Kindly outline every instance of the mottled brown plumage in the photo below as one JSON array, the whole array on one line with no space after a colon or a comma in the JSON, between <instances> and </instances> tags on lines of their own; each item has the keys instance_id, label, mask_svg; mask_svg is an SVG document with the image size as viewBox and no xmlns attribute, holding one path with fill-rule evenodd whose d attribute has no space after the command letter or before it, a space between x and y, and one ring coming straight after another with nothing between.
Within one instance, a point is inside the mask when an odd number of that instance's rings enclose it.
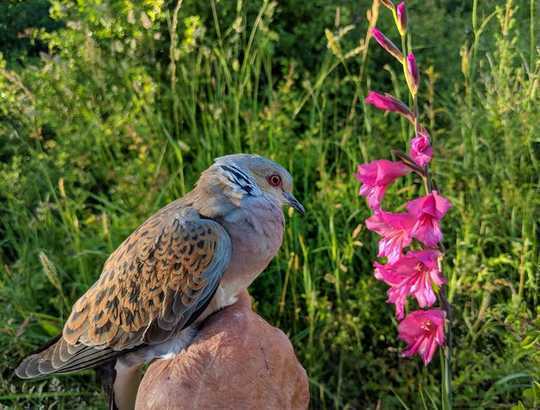
<instances>
[{"instance_id":1,"label":"mottled brown plumage","mask_svg":"<svg viewBox=\"0 0 540 410\"><path fill-rule=\"evenodd\" d=\"M31 356L17 370L18 376L26 378L50 373L71 371L97 365L113 358L120 352L135 348L143 344L150 345L164 341L189 321L192 313L205 304L215 291L222 273L230 258L230 238L221 225L211 220L201 219L197 211L186 205L186 201L179 200L172 203L150 218L131 234L107 260L100 278L75 304L63 330L62 338L52 347L35 357Z\"/></svg>"}]
</instances>

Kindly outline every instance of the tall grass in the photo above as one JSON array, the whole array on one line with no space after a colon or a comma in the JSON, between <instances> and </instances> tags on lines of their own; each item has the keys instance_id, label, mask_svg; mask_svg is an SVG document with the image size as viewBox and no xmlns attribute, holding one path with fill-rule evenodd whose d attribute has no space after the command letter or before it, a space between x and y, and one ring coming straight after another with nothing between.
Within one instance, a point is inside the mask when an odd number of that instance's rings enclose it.
<instances>
[{"instance_id":1,"label":"tall grass","mask_svg":"<svg viewBox=\"0 0 540 410\"><path fill-rule=\"evenodd\" d=\"M60 331L73 301L95 280L106 257L148 215L191 189L199 173L217 156L233 152L253 152L273 158L291 170L298 196L309 211L304 219L289 214L282 252L251 288L261 315L287 332L310 378L312 408L439 408L436 368L424 369L417 361L400 359L392 310L385 303L384 288L373 278L370 263L376 252L375 239L358 224L368 216L352 174L358 162L389 155L388 148L409 139L399 121L374 115L362 103L366 88L385 80L373 68L385 58L379 50L370 47L364 36L369 22L363 17L369 8L371 22L377 19L378 8L365 1L332 9L334 23L311 34L329 45L312 70L293 59L280 57L276 51L283 33L274 30L282 5L267 0L249 5L210 1L207 9L186 0L164 6L160 0L130 3L122 9L88 0L75 8L67 1L53 2L52 14L66 25L57 32L34 34L48 43L51 52L16 69L3 64L0 73L0 301L1 385L0 402L10 407L103 407L103 402L92 373L54 377L37 383L20 382L10 373L19 358ZM456 2L461 14L455 14L434 2L411 3L410 18L414 19L416 54L433 66L424 76L420 96L438 155L434 170L445 194L456 204L446 223L450 296L455 307L454 401L456 408L533 407L540 405L538 290L539 278L538 221L540 217L539 170L540 142L538 92L540 68L535 22L538 18L534 2L473 2ZM442 37L444 24L471 29ZM413 195L411 186L398 184L395 188Z\"/></svg>"}]
</instances>

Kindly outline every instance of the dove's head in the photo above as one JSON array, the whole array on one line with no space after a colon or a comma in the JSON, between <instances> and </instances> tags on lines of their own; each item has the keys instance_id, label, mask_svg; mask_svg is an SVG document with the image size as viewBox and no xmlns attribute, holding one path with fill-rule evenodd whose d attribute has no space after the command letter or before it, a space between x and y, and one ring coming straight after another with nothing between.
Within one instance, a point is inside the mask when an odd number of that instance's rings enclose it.
<instances>
[{"instance_id":1,"label":"dove's head","mask_svg":"<svg viewBox=\"0 0 540 410\"><path fill-rule=\"evenodd\" d=\"M293 187L292 178L288 171L280 165L273 161L257 155L243 154L234 154L217 158L211 169L216 176L218 176L221 185L225 188L223 192L233 200L240 200L246 197L253 196L263 196L268 199L281 206L286 205L291 206L300 213L304 215L304 208L300 202L295 198L292 192Z\"/></svg>"}]
</instances>

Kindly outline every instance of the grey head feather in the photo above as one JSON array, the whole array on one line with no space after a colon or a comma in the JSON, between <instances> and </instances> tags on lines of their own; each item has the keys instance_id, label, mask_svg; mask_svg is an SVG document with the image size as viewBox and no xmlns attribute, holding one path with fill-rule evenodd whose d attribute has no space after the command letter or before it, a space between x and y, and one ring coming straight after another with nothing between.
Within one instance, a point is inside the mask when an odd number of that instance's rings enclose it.
<instances>
[{"instance_id":1,"label":"grey head feather","mask_svg":"<svg viewBox=\"0 0 540 410\"><path fill-rule=\"evenodd\" d=\"M262 170L265 169L269 170L271 169L277 171L284 180L284 186L292 187L292 178L289 172L279 164L267 158L254 154L232 154L220 157L219 157L214 160L214 166L225 165L234 166L249 174L249 169L258 169Z\"/></svg>"}]
</instances>

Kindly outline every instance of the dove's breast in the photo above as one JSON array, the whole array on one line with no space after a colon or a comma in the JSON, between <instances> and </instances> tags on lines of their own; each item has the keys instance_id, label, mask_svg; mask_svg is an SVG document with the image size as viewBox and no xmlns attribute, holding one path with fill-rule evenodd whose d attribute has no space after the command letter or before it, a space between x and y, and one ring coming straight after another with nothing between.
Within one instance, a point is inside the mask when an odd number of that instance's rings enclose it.
<instances>
[{"instance_id":1,"label":"dove's breast","mask_svg":"<svg viewBox=\"0 0 540 410\"><path fill-rule=\"evenodd\" d=\"M225 292L225 296L235 297L239 293L247 288L268 265L277 253L282 243L284 224L284 217L280 206L266 200L254 200L247 206L238 208L229 214L223 219L222 223L232 239L232 254L230 263L221 281L221 286Z\"/></svg>"}]
</instances>

